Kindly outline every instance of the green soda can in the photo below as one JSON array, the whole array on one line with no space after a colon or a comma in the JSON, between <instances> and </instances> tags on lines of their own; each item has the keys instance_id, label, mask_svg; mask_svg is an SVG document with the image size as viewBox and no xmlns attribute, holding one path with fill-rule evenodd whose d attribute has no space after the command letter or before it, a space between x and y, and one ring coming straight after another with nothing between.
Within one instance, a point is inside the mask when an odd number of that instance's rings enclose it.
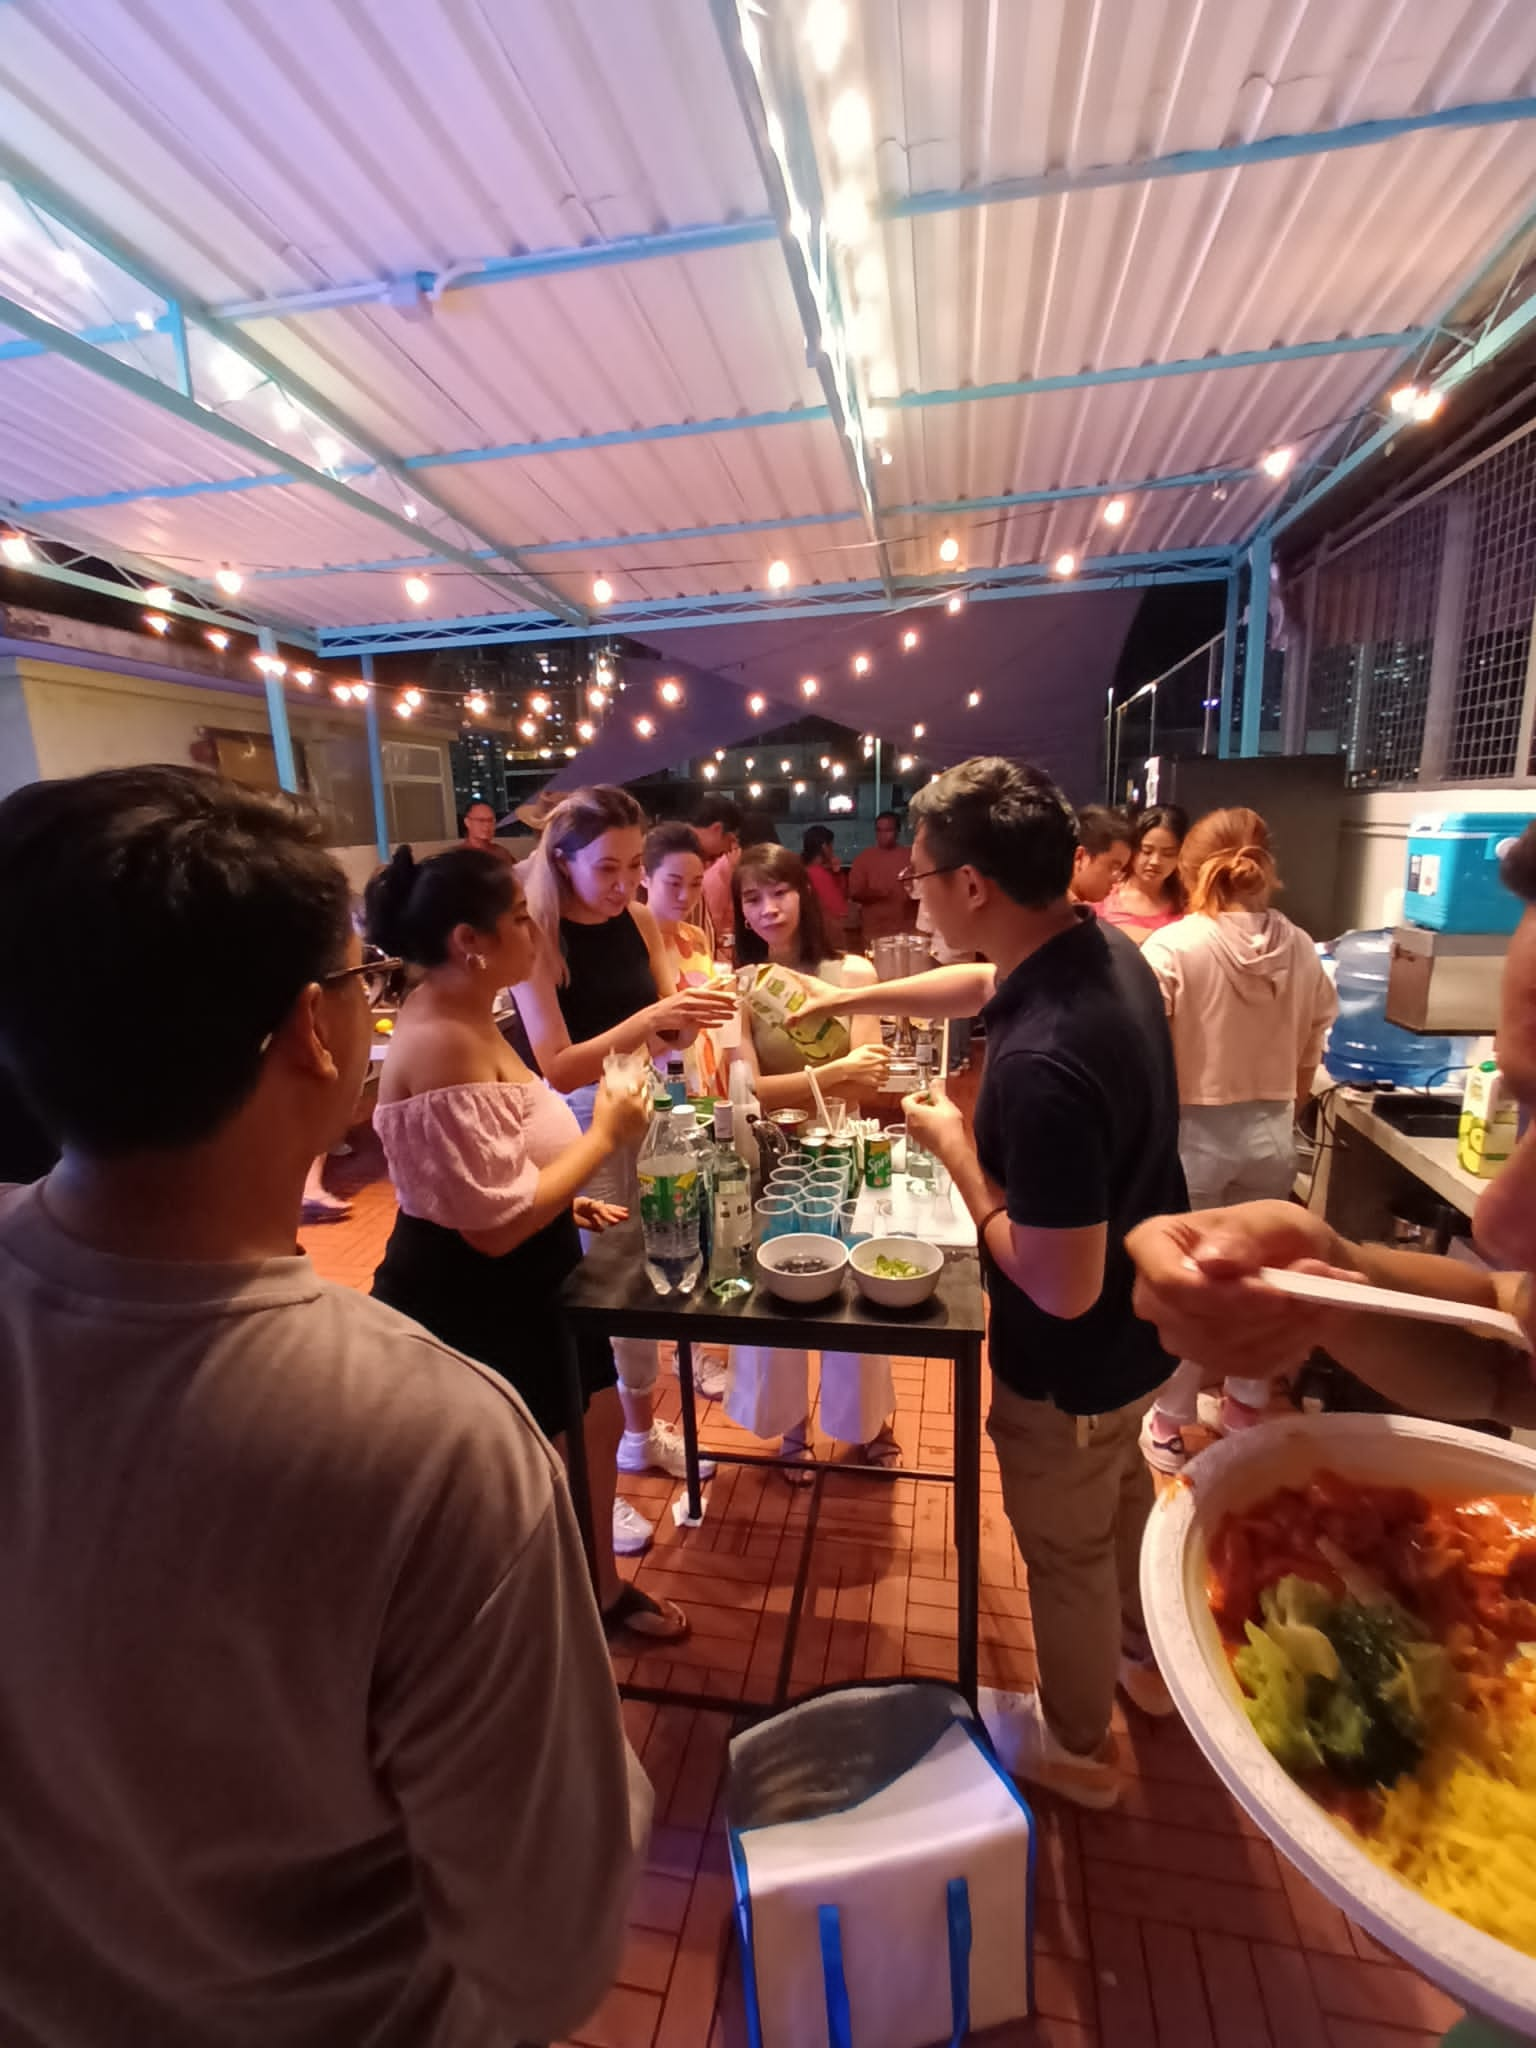
<instances>
[{"instance_id":1,"label":"green soda can","mask_svg":"<svg viewBox=\"0 0 1536 2048\"><path fill-rule=\"evenodd\" d=\"M823 1164L828 1142L827 1134L823 1131L802 1131L799 1143L799 1149L802 1163L808 1168L813 1169Z\"/></svg>"},{"instance_id":2,"label":"green soda can","mask_svg":"<svg viewBox=\"0 0 1536 2048\"><path fill-rule=\"evenodd\" d=\"M865 1138L865 1182L871 1189L889 1189L892 1184L892 1151L890 1138L882 1133Z\"/></svg>"},{"instance_id":3,"label":"green soda can","mask_svg":"<svg viewBox=\"0 0 1536 2048\"><path fill-rule=\"evenodd\" d=\"M854 1138L850 1135L828 1137L825 1148L826 1163L830 1166L834 1165L843 1170L845 1197L851 1200L857 1192L858 1182L857 1156Z\"/></svg>"}]
</instances>

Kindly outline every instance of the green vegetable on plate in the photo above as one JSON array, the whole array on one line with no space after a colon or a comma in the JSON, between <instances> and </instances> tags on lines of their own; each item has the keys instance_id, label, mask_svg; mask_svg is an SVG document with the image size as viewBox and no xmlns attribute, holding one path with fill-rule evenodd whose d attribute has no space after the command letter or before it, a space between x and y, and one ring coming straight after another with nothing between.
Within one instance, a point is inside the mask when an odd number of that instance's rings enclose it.
<instances>
[{"instance_id":1,"label":"green vegetable on plate","mask_svg":"<svg viewBox=\"0 0 1536 2048\"><path fill-rule=\"evenodd\" d=\"M910 1261L885 1255L878 1255L874 1263L873 1272L875 1277L894 1279L921 1277L925 1268Z\"/></svg>"}]
</instances>

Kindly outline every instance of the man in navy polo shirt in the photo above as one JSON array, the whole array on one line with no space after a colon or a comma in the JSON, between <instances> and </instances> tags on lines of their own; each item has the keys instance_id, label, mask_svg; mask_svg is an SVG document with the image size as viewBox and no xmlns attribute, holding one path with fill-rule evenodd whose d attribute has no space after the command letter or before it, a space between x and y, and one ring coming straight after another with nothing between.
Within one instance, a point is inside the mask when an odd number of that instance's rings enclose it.
<instances>
[{"instance_id":1,"label":"man in navy polo shirt","mask_svg":"<svg viewBox=\"0 0 1536 2048\"><path fill-rule=\"evenodd\" d=\"M1145 1711L1172 1710L1142 1633L1137 1556L1153 1489L1138 1449L1139 1420L1175 1363L1132 1309L1133 1268L1123 1240L1145 1218L1187 1206L1178 1153L1178 1098L1170 1043L1158 986L1134 947L1069 898L1077 836L1071 809L1043 771L995 759L974 759L942 775L914 797L912 879L925 912L947 945L994 963L998 986L984 1013L988 1049L971 1142L959 1109L945 1100L907 1099L909 1130L943 1162L977 1224L990 1301L991 1433L997 1450L1007 1511L1028 1569L1039 1688L1014 1702L1006 1737L1013 1769L1089 1807L1113 1804L1119 1785L1109 1727L1117 1681Z\"/></svg>"}]
</instances>

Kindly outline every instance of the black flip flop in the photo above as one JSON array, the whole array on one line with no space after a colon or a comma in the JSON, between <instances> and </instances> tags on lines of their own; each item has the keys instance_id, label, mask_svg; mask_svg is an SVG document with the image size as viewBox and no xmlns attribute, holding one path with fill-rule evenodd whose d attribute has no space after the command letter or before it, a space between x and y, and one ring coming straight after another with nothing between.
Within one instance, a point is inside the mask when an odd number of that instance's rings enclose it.
<instances>
[{"instance_id":1,"label":"black flip flop","mask_svg":"<svg viewBox=\"0 0 1536 2048\"><path fill-rule=\"evenodd\" d=\"M602 1615L605 1632L611 1636L623 1630L648 1642L672 1643L684 1640L691 1633L686 1618L679 1615L680 1626L670 1618L665 1607L633 1583L629 1583Z\"/></svg>"}]
</instances>

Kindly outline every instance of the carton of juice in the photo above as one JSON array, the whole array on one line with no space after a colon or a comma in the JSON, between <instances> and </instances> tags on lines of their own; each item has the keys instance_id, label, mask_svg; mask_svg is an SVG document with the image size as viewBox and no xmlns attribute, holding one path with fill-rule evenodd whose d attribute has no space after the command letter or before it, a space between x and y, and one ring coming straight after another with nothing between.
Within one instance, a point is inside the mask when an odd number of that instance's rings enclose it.
<instances>
[{"instance_id":1,"label":"carton of juice","mask_svg":"<svg viewBox=\"0 0 1536 2048\"><path fill-rule=\"evenodd\" d=\"M850 1035L845 1020L830 1016L799 1024L795 1016L808 1000L804 982L794 971L769 963L741 970L738 986L749 1011L767 1024L783 1030L812 1066L845 1056L850 1049Z\"/></svg>"},{"instance_id":2,"label":"carton of juice","mask_svg":"<svg viewBox=\"0 0 1536 2048\"><path fill-rule=\"evenodd\" d=\"M1469 1070L1458 1132L1458 1159L1464 1170L1481 1178L1493 1178L1508 1159L1518 1139L1518 1108L1494 1061L1489 1060Z\"/></svg>"}]
</instances>

